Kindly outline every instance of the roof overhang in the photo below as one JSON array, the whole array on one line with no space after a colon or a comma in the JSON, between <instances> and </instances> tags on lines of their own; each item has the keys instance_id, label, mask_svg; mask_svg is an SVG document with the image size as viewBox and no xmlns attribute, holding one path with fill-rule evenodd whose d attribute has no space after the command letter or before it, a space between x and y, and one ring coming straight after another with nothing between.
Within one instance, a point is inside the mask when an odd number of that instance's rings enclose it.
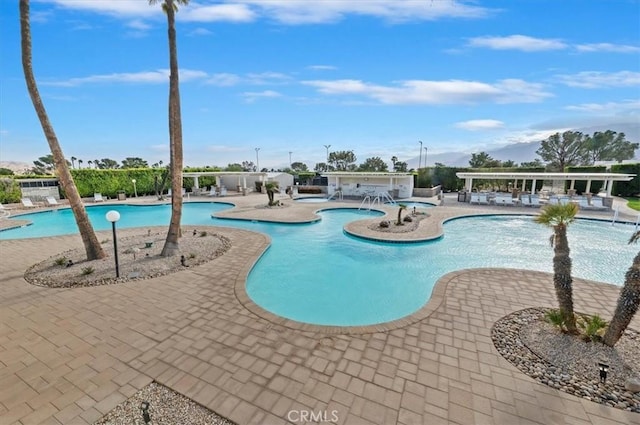
<instances>
[{"instance_id":1,"label":"roof overhang","mask_svg":"<svg viewBox=\"0 0 640 425\"><path fill-rule=\"evenodd\" d=\"M506 180L510 179L563 180L599 180L622 181L631 181L636 176L633 174L605 173L509 173L487 172L457 172L456 177L464 179L470 178L475 179L483 179Z\"/></svg>"}]
</instances>

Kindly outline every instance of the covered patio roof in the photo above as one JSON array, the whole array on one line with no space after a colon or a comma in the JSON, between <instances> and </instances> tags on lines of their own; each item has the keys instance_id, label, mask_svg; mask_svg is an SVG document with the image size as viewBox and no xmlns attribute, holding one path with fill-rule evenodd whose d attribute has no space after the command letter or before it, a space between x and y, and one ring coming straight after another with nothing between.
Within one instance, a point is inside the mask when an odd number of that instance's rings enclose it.
<instances>
[{"instance_id":1,"label":"covered patio roof","mask_svg":"<svg viewBox=\"0 0 640 425\"><path fill-rule=\"evenodd\" d=\"M532 180L532 187L535 188L536 180L559 180L570 181L570 189L574 189L575 181L587 181L587 187L586 191L589 192L592 181L604 181L604 185L603 190L606 192L607 196L611 196L612 184L615 181L631 181L636 176L633 174L607 173L532 173L525 172L521 173L514 172L510 173L490 172L457 172L456 177L465 179L465 187L467 191L471 191L473 187L473 179L496 180L514 180L514 186L517 187L518 181L522 180L522 190L524 190L526 181Z\"/></svg>"}]
</instances>

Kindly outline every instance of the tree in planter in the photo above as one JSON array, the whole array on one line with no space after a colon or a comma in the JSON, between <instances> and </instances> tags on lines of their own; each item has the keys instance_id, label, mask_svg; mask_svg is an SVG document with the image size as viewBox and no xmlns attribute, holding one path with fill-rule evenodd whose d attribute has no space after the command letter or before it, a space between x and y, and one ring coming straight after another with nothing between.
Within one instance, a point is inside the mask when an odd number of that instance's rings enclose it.
<instances>
[{"instance_id":1,"label":"tree in planter","mask_svg":"<svg viewBox=\"0 0 640 425\"><path fill-rule=\"evenodd\" d=\"M574 204L568 204L566 205L548 205L543 208L539 216L535 218L535 222L554 228L554 233L549 240L554 249L553 267L554 271L553 281L561 315L568 332L576 334L577 332L576 322L573 310L571 264L570 251L567 238L567 226L575 220L575 216L578 211L578 206Z\"/></svg>"},{"instance_id":2,"label":"tree in planter","mask_svg":"<svg viewBox=\"0 0 640 425\"><path fill-rule=\"evenodd\" d=\"M399 204L399 208L398 213L396 225L403 225L402 219L401 214L402 216L402 211L406 209L406 205L402 204Z\"/></svg>"},{"instance_id":3,"label":"tree in planter","mask_svg":"<svg viewBox=\"0 0 640 425\"><path fill-rule=\"evenodd\" d=\"M19 6L20 12L21 47L22 62L27 88L42 128L48 143L59 181L65 193L79 230L88 260L92 260L104 258L106 254L98 240L70 171L62 150L39 93L32 67L32 49L29 12L30 5L28 0L20 0Z\"/></svg>"},{"instance_id":4,"label":"tree in planter","mask_svg":"<svg viewBox=\"0 0 640 425\"><path fill-rule=\"evenodd\" d=\"M171 201L172 209L169 227L161 255L165 257L173 256L179 254L179 242L183 199L182 195L183 171L183 142L179 82L179 73L177 47L177 38L175 24L175 14L177 10L177 4L187 5L190 0L149 0L150 6L160 2L167 17L170 68L169 83L169 124L170 158L172 194Z\"/></svg>"},{"instance_id":5,"label":"tree in planter","mask_svg":"<svg viewBox=\"0 0 640 425\"><path fill-rule=\"evenodd\" d=\"M640 305L640 251L634 259L632 264L625 276L625 283L621 290L616 309L612 320L603 338L603 343L609 346L613 347L620 338L636 313ZM640 231L637 231L630 239L629 243L636 243L640 238Z\"/></svg>"},{"instance_id":6,"label":"tree in planter","mask_svg":"<svg viewBox=\"0 0 640 425\"><path fill-rule=\"evenodd\" d=\"M268 181L265 185L266 190L269 201L268 205L271 206L275 206L279 205L279 201L275 201L275 191L278 187L277 183L269 182Z\"/></svg>"}]
</instances>

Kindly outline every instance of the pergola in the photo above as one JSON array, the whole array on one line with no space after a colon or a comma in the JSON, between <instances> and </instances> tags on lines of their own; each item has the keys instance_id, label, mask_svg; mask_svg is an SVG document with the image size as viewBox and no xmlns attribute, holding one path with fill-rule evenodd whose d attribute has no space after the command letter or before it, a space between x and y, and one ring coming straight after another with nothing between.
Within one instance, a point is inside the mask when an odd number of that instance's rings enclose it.
<instances>
[{"instance_id":1,"label":"pergola","mask_svg":"<svg viewBox=\"0 0 640 425\"><path fill-rule=\"evenodd\" d=\"M266 180L268 173L264 172L235 172L213 171L199 171L195 172L183 172L183 178L185 177L194 178L194 189L199 189L199 177L204 176L215 176L216 180L216 185L219 186L220 184L220 176L234 176L238 178L238 185L243 187L247 187L247 177L258 177L262 181ZM241 185L241 178L243 183Z\"/></svg>"},{"instance_id":2,"label":"pergola","mask_svg":"<svg viewBox=\"0 0 640 425\"><path fill-rule=\"evenodd\" d=\"M524 191L528 180L532 180L532 188L535 189L538 180L561 180L570 182L570 189L574 189L576 181L587 181L586 192L589 193L592 181L603 181L604 185L602 189L606 193L607 197L611 197L612 186L614 181L631 181L636 176L633 174L605 173L510 173L488 172L460 172L456 173L457 178L465 179L465 189L471 193L474 179L495 180L513 180L515 189L518 187L518 182L522 182L522 191Z\"/></svg>"}]
</instances>

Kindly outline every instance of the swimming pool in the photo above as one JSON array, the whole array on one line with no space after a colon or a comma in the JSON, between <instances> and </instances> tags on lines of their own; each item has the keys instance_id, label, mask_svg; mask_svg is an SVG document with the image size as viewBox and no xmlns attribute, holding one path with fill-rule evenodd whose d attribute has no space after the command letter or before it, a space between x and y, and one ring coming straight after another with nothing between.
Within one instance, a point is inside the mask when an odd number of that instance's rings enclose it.
<instances>
[{"instance_id":1,"label":"swimming pool","mask_svg":"<svg viewBox=\"0 0 640 425\"><path fill-rule=\"evenodd\" d=\"M301 197L303 198L298 198L294 199L295 202L308 203L319 203L328 202L328 198L324 197Z\"/></svg>"},{"instance_id":2,"label":"swimming pool","mask_svg":"<svg viewBox=\"0 0 640 425\"><path fill-rule=\"evenodd\" d=\"M414 201L404 202L400 200L396 200L394 204L388 203L385 204L387 205L391 205L396 206L403 205L408 209L406 210L411 210L414 208L429 208L437 206L431 203Z\"/></svg>"},{"instance_id":3,"label":"swimming pool","mask_svg":"<svg viewBox=\"0 0 640 425\"><path fill-rule=\"evenodd\" d=\"M553 253L548 241L551 230L533 222L530 216L505 216L474 217L451 220L444 225L445 236L435 241L409 244L396 244L368 241L348 236L342 230L346 222L379 215L376 211L360 211L353 209L333 209L320 212L322 220L311 224L293 225L245 221L211 219L210 213L230 207L220 203L185 203L183 211L183 224L236 227L267 233L272 238L272 245L255 265L247 279L246 291L254 302L274 314L305 323L342 326L366 325L391 321L414 313L427 302L437 279L449 272L465 268L484 267L518 268L551 272ZM578 219L568 230L574 276L621 285L638 247L626 243L634 230L633 226ZM121 227L167 225L170 215L170 206L100 206L87 209L97 229L109 229L110 224L103 218L107 210L116 209L121 212ZM77 232L71 213L60 210L53 213L29 214L35 224L18 230L35 234L44 222L47 232L58 228L60 234ZM1 239L14 232L11 237L23 237L13 231L0 232Z\"/></svg>"}]
</instances>

